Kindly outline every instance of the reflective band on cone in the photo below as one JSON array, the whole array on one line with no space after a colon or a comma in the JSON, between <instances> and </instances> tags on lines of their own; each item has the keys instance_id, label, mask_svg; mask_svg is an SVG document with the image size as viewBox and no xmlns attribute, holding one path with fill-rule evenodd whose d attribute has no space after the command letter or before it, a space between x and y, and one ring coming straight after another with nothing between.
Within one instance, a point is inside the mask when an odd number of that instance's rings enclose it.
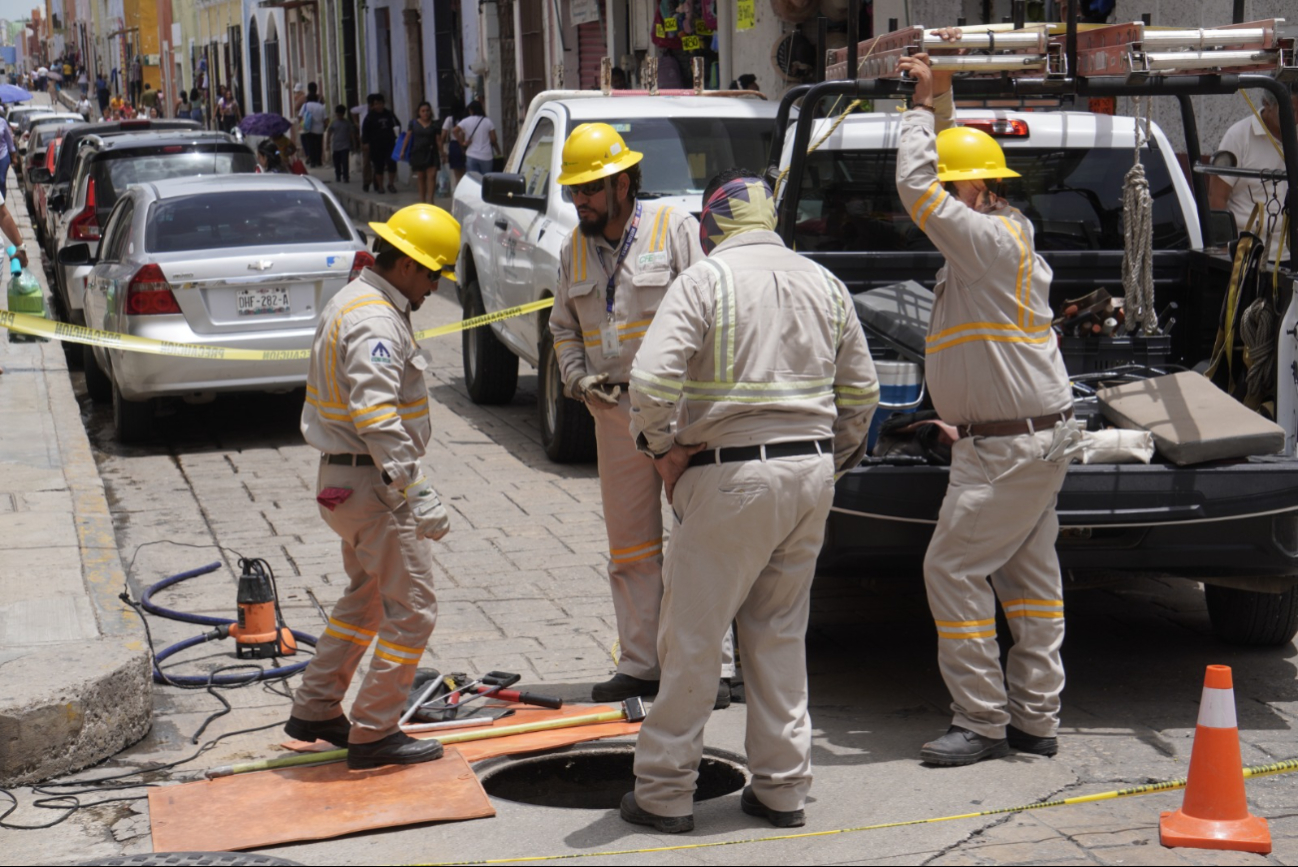
<instances>
[{"instance_id":1,"label":"reflective band on cone","mask_svg":"<svg viewBox=\"0 0 1298 867\"><path fill-rule=\"evenodd\" d=\"M1230 667L1213 665L1207 671L1183 804L1178 811L1161 813L1160 840L1164 846L1245 851L1263 854L1271 853L1271 840L1266 820L1250 814L1247 806Z\"/></svg>"}]
</instances>

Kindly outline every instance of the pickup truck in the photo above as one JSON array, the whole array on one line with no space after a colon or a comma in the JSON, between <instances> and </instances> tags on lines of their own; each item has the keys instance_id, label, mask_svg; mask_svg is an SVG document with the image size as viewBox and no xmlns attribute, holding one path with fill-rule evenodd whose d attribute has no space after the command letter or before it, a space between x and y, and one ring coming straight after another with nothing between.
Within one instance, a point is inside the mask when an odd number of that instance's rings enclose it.
<instances>
[{"instance_id":1,"label":"pickup truck","mask_svg":"<svg viewBox=\"0 0 1298 867\"><path fill-rule=\"evenodd\" d=\"M1169 463L1071 466L1057 505L1061 528L1057 548L1065 575L1073 586L1152 575L1202 581L1214 633L1227 642L1259 646L1288 644L1298 630L1298 464L1295 454L1298 338L1292 271L1279 276L1277 421L1286 431L1286 449L1277 455L1180 467ZM898 201L894 179L899 113L851 113L830 133L834 118L815 115L835 99L894 97L905 90L894 80L824 82L787 95L780 114L787 118L793 98L804 99L794 128L779 127L769 176L781 176L779 232L787 243L837 274L859 300L865 292L910 280L931 288L943 260ZM1024 177L1006 184L1007 198L1034 222L1037 249L1054 270L1050 302L1059 316L1066 301L1100 288L1122 297L1123 177L1133 164L1136 119L1078 112L960 109L956 119L997 135L1010 166ZM1203 367L1211 353L1230 276L1232 223L1223 233L1219 215L1208 213L1203 170L1187 178L1161 129L1140 152L1153 200L1155 310L1177 304L1169 351L1146 372L1126 367L1124 377ZM872 457L839 480L821 567L856 575L902 577L918 575L947 485L947 467ZM1190 165L1201 163L1190 94L1230 94L1240 87L1270 87L1275 81L1255 75L1218 75L1191 80L1099 78L1077 79L1077 96L1160 95L1180 98ZM1051 83L956 81L956 99L1050 97ZM897 335L867 330L873 354L880 360L905 360ZM1290 177L1298 177L1298 149L1291 115L1282 111ZM920 350L908 359L922 368L926 316L917 313ZM1065 350L1074 385L1088 378ZM1203 225L1221 246L1205 246Z\"/></svg>"},{"instance_id":2,"label":"pickup truck","mask_svg":"<svg viewBox=\"0 0 1298 867\"><path fill-rule=\"evenodd\" d=\"M562 146L573 127L596 120L613 124L631 148L644 153L641 199L658 199L698 215L705 183L720 169L740 165L760 169L766 162L775 130L776 105L753 93L746 98L724 92L713 95L647 95L623 90L607 97L598 92L548 91L534 98L504 173L465 176L454 190L453 215L461 222L463 247L458 262L460 300L467 318L553 297L561 246L577 225L576 211L557 182ZM594 426L585 406L564 396L548 325L548 309L534 314L519 316L463 332L463 363L468 393L477 404L498 404L510 401L515 394L520 358L539 370L538 413L544 446L550 458L560 463L594 459Z\"/></svg>"}]
</instances>

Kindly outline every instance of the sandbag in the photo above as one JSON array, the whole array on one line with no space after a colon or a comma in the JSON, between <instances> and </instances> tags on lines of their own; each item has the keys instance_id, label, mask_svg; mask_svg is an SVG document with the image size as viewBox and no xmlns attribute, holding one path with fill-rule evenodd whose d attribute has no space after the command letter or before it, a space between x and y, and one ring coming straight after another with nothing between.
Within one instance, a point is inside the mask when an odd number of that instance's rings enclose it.
<instances>
[{"instance_id":1,"label":"sandbag","mask_svg":"<svg viewBox=\"0 0 1298 867\"><path fill-rule=\"evenodd\" d=\"M1278 453L1285 445L1285 432L1281 427L1250 410L1198 373L1185 372L1099 389L1097 396L1102 413L1111 422L1121 428L1149 431L1153 436L1158 453L1179 466Z\"/></svg>"},{"instance_id":2,"label":"sandbag","mask_svg":"<svg viewBox=\"0 0 1298 867\"><path fill-rule=\"evenodd\" d=\"M1087 465L1096 464L1114 464L1137 463L1149 464L1155 452L1153 435L1147 430L1127 430L1110 428L1099 431L1087 431L1082 434L1080 462Z\"/></svg>"}]
</instances>

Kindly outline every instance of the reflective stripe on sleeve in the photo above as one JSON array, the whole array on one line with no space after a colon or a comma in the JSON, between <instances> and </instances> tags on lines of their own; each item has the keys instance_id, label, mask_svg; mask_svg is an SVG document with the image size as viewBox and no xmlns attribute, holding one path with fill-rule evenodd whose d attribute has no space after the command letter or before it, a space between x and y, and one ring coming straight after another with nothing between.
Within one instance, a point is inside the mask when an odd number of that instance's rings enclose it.
<instances>
[{"instance_id":1,"label":"reflective stripe on sleeve","mask_svg":"<svg viewBox=\"0 0 1298 867\"><path fill-rule=\"evenodd\" d=\"M877 383L865 389L848 386L834 386L835 404L842 407L875 405L879 402L880 388Z\"/></svg>"},{"instance_id":2,"label":"reflective stripe on sleeve","mask_svg":"<svg viewBox=\"0 0 1298 867\"><path fill-rule=\"evenodd\" d=\"M655 397L670 401L674 401L680 398L683 388L682 383L655 376L633 368L630 376L630 380L637 390Z\"/></svg>"}]
</instances>

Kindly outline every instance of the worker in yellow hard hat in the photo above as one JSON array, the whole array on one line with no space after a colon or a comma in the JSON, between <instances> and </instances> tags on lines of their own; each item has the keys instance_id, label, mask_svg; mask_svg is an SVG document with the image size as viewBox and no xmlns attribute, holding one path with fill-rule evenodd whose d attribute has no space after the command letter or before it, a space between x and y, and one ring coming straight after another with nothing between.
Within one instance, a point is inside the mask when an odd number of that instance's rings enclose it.
<instances>
[{"instance_id":1,"label":"worker in yellow hard hat","mask_svg":"<svg viewBox=\"0 0 1298 867\"><path fill-rule=\"evenodd\" d=\"M450 529L448 513L420 464L431 432L424 357L414 337L410 316L437 287L440 278L454 279L453 268L460 241L460 226L450 214L434 205L418 204L398 210L386 223L369 223L376 233L375 256L357 252L353 267L366 266L324 306L313 344L301 428L307 442L322 452L316 499L325 522L341 537L343 566L351 582L333 610L295 698L286 732L303 741L325 740L348 749L348 765L354 769L429 761L443 755L439 742L414 740L399 730L398 721L436 618L431 541L442 539ZM378 640L349 721L340 705L366 649Z\"/></svg>"},{"instance_id":2,"label":"worker in yellow hard hat","mask_svg":"<svg viewBox=\"0 0 1298 867\"><path fill-rule=\"evenodd\" d=\"M953 722L946 734L922 747L921 760L936 765L964 765L1016 751L1054 756L1064 672L1059 654L1064 632L1061 572L1054 546L1059 526L1054 504L1082 435L1073 414L1069 380L1052 330L1051 269L1034 249L1032 222L997 193L1000 179L1017 177L995 139L980 131L955 126L950 73L932 69L927 53L900 59L899 65L916 83L911 109L903 114L897 156L896 189L911 218L946 258L938 274L926 348L926 378L929 394L953 444L948 488L924 565L926 588L937 631L939 667L952 698ZM1003 672L995 622L998 597L1014 641ZM940 31L947 41L960 39L960 30Z\"/></svg>"},{"instance_id":3,"label":"worker in yellow hard hat","mask_svg":"<svg viewBox=\"0 0 1298 867\"><path fill-rule=\"evenodd\" d=\"M632 363L655 313L676 276L702 258L698 223L686 209L639 199L642 154L631 149L613 125L587 122L574 128L563 145L559 180L576 209L578 224L561 247L559 280L549 325L566 395L585 404L594 418L602 499L610 552L608 570L621 650L614 677L593 687L592 700L604 703L657 693L659 679L658 632L663 563L662 480L653 466L638 450L630 434L631 411L627 389ZM728 639L715 702L718 707L729 706L734 654Z\"/></svg>"}]
</instances>

